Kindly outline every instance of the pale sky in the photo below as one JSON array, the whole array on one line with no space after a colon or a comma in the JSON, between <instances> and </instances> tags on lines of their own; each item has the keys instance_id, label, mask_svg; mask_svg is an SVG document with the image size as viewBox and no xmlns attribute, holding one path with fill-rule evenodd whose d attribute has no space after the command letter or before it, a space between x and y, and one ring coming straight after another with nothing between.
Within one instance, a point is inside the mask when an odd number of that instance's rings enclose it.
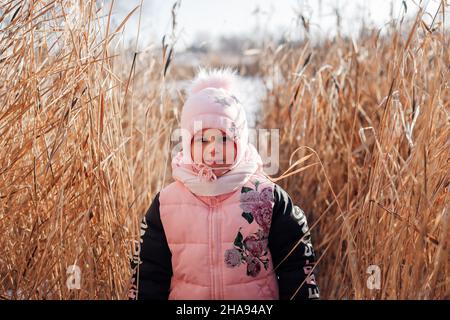
<instances>
[{"instance_id":1,"label":"pale sky","mask_svg":"<svg viewBox=\"0 0 450 320\"><path fill-rule=\"evenodd\" d=\"M314 37L322 38L336 34L336 19L335 10L339 9L342 19L342 31L347 34L356 34L363 19L370 25L382 28L390 20L391 12L391 6L393 2L393 17L399 19L405 10L401 0L230 0L182 0L177 15L177 27L176 31L178 38L175 48L180 51L197 39L199 34L209 34L213 39L219 35L265 34L265 32L288 35L288 37L295 39L303 35L302 28L296 26L298 12L310 20L311 32ZM139 41L139 47L145 47L149 42L160 43L164 34L170 34L171 28L171 9L176 0L143 0ZM141 0L116 0L113 11L113 22L118 25L131 9L140 4ZM439 0L420 1L406 0L408 18L414 15L417 11L419 2L426 7L427 11L434 14L439 6ZM128 22L124 34L127 40L135 38L137 34L139 15L138 9Z\"/></svg>"}]
</instances>

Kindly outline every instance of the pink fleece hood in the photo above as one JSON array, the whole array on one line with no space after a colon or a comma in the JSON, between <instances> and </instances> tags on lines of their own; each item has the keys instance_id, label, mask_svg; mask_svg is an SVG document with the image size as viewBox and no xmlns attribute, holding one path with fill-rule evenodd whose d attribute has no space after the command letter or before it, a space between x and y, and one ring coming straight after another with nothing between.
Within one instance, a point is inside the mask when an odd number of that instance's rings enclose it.
<instances>
[{"instance_id":1,"label":"pink fleece hood","mask_svg":"<svg viewBox=\"0 0 450 320\"><path fill-rule=\"evenodd\" d=\"M238 80L236 75L236 71L229 67L217 69L206 69L200 67L197 75L188 87L187 92L187 98L184 104L181 115L182 143L182 147L184 151L184 161L191 161L191 155L190 151L191 139L196 132L204 128L211 128L220 129L226 132L236 142L237 150L235 162L231 168L235 167L245 155L248 142L248 127L244 108L237 96L239 95Z\"/></svg>"}]
</instances>

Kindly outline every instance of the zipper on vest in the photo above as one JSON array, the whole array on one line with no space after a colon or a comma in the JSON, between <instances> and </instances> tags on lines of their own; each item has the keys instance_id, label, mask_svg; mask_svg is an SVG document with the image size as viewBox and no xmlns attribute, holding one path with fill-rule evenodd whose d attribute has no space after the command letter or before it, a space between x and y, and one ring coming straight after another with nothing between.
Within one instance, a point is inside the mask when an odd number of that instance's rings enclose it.
<instances>
[{"instance_id":1,"label":"zipper on vest","mask_svg":"<svg viewBox=\"0 0 450 320\"><path fill-rule=\"evenodd\" d=\"M216 281L217 287L217 297L220 301L222 299L221 294L222 290L221 289L222 282L221 273L221 255L220 251L221 247L220 231L220 215L219 215L217 210L216 209L214 214L216 225L215 223L216 229L215 227L216 235L216 253L217 271L216 276L217 274L217 283Z\"/></svg>"},{"instance_id":2,"label":"zipper on vest","mask_svg":"<svg viewBox=\"0 0 450 320\"><path fill-rule=\"evenodd\" d=\"M215 291L214 280L214 262L213 247L214 243L213 238L213 225L212 221L213 221L212 211L212 207L210 205L209 208L209 233L210 231L209 238L209 253L211 261L211 266L210 270L211 274L211 299L214 300Z\"/></svg>"},{"instance_id":3,"label":"zipper on vest","mask_svg":"<svg viewBox=\"0 0 450 320\"><path fill-rule=\"evenodd\" d=\"M217 300L221 299L220 294L220 272L219 274L220 266L220 235L219 233L220 229L218 221L217 209L216 211L215 208L216 202L215 204L209 207L210 219L210 224L211 236L210 238L211 242L210 251L211 249L212 265L211 269L212 275L212 289L211 287L212 295L212 299Z\"/></svg>"}]
</instances>

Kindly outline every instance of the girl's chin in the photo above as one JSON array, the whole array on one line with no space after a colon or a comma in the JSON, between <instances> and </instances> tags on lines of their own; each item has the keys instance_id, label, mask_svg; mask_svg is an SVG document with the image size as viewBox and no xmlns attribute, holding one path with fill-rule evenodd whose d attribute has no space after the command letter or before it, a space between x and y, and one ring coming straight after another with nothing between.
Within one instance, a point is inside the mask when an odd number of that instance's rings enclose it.
<instances>
[{"instance_id":1,"label":"girl's chin","mask_svg":"<svg viewBox=\"0 0 450 320\"><path fill-rule=\"evenodd\" d=\"M219 177L224 174L229 170L227 169L213 169L214 174L218 177Z\"/></svg>"},{"instance_id":2,"label":"girl's chin","mask_svg":"<svg viewBox=\"0 0 450 320\"><path fill-rule=\"evenodd\" d=\"M209 167L214 168L223 169L231 166L232 164L220 162L213 161L211 162L206 163Z\"/></svg>"}]
</instances>

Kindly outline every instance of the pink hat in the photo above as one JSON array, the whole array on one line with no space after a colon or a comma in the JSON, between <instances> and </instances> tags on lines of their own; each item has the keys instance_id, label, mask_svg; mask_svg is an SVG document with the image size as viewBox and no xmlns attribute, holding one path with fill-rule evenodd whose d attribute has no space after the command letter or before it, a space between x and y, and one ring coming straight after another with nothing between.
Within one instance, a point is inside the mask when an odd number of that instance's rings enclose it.
<instances>
[{"instance_id":1,"label":"pink hat","mask_svg":"<svg viewBox=\"0 0 450 320\"><path fill-rule=\"evenodd\" d=\"M183 154L186 156L185 161L192 161L190 150L191 142L192 138L197 131L202 129L209 128L220 129L226 132L235 141L237 148L236 160L231 168L235 167L241 160L244 156L247 148L248 140L248 129L245 111L242 104L236 96L238 93L238 80L236 76L236 71L228 67L224 68L207 70L200 67L196 77L192 81L187 90L188 95L183 107L181 115L181 121Z\"/></svg>"}]
</instances>

